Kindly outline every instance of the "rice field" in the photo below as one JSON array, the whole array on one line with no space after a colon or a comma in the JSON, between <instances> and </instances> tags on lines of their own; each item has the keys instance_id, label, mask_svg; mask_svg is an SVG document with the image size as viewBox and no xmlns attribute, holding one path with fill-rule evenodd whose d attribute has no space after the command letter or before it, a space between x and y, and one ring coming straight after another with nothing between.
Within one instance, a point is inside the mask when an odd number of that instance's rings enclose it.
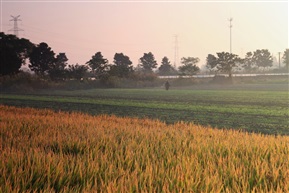
<instances>
[{"instance_id":1,"label":"rice field","mask_svg":"<svg viewBox=\"0 0 289 193\"><path fill-rule=\"evenodd\" d=\"M289 192L289 136L272 136L248 133L234 130L222 130L181 122L168 125L158 120L142 119L124 117L120 118L113 115L100 115L94 116L82 113L55 112L51 110L41 109L8 107L0 105L0 192L140 192Z\"/></svg>"}]
</instances>

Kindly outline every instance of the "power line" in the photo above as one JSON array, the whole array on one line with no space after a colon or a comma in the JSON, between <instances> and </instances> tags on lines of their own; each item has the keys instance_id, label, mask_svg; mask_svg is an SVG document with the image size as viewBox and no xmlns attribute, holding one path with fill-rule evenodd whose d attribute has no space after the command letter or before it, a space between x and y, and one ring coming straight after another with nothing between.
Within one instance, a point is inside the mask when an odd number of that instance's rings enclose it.
<instances>
[{"instance_id":1,"label":"power line","mask_svg":"<svg viewBox=\"0 0 289 193\"><path fill-rule=\"evenodd\" d=\"M20 15L16 16L12 16L11 14L12 19L9 21L13 21L14 23L14 27L11 29L7 31L13 31L15 36L19 37L18 36L18 31L25 31L22 29L18 28L18 23L16 22L21 21L23 20L19 19Z\"/></svg>"}]
</instances>

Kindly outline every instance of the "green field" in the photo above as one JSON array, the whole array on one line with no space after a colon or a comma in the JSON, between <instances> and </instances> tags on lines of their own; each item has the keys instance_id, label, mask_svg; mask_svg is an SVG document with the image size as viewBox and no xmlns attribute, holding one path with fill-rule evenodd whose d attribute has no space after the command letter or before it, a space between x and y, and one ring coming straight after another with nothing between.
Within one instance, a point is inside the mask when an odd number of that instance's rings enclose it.
<instances>
[{"instance_id":1,"label":"green field","mask_svg":"<svg viewBox=\"0 0 289 193\"><path fill-rule=\"evenodd\" d=\"M98 114L114 114L120 116L143 117L162 120L168 123L174 123L179 121L192 122L203 125L209 125L220 128L230 128L252 132L268 134L289 134L289 111L288 107L289 103L288 92L286 85L281 87L276 84L269 87L265 85L236 87L207 88L199 88L173 89L166 92L163 88L147 89L97 89L68 91L50 90L44 90L27 94L16 94L2 93L0 96L0 104L19 106L26 106L38 108L50 108L57 111L61 110L66 111L79 111L95 115Z\"/></svg>"}]
</instances>

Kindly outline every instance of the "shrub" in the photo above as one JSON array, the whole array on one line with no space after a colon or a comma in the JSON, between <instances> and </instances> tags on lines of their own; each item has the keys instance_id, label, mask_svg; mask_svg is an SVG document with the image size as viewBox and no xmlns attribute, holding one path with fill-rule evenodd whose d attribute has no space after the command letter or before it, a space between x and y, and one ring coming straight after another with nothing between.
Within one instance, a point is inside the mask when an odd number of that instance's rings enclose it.
<instances>
[{"instance_id":1,"label":"shrub","mask_svg":"<svg viewBox=\"0 0 289 193\"><path fill-rule=\"evenodd\" d=\"M29 91L37 89L45 89L53 87L57 87L59 84L56 83L48 80L47 78L35 75L30 74L25 72L23 72L10 76L4 76L0 77L0 89L3 91Z\"/></svg>"}]
</instances>

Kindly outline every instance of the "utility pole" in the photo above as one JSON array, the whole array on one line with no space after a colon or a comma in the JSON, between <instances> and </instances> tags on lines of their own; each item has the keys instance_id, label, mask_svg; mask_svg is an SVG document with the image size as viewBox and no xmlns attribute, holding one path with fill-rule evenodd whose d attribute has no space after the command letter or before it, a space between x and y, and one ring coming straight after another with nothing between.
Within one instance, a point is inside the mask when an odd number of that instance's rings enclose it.
<instances>
[{"instance_id":1,"label":"utility pole","mask_svg":"<svg viewBox=\"0 0 289 193\"><path fill-rule=\"evenodd\" d=\"M178 35L175 34L174 37L175 38L174 41L174 68L176 68L178 63Z\"/></svg>"},{"instance_id":2,"label":"utility pole","mask_svg":"<svg viewBox=\"0 0 289 193\"><path fill-rule=\"evenodd\" d=\"M16 16L16 17L11 15L12 19L9 21L14 21L14 27L11 29L7 31L13 31L15 36L19 37L18 36L18 31L25 31L22 29L18 28L18 23L16 22L21 21L23 20L19 19L20 15Z\"/></svg>"},{"instance_id":3,"label":"utility pole","mask_svg":"<svg viewBox=\"0 0 289 193\"><path fill-rule=\"evenodd\" d=\"M231 18L233 17L229 18L230 26L229 24L230 32L230 53L232 53L232 26L233 28L232 23L233 18Z\"/></svg>"}]
</instances>

